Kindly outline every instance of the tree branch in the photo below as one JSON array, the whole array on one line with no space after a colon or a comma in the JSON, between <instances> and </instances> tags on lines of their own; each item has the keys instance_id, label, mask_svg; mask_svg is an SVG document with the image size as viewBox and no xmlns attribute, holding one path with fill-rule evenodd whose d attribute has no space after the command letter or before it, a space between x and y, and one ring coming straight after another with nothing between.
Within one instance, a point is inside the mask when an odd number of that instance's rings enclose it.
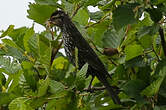
<instances>
[{"instance_id":1,"label":"tree branch","mask_svg":"<svg viewBox=\"0 0 166 110\"><path fill-rule=\"evenodd\" d=\"M53 46L51 54L50 66L51 66L55 57L59 50L62 45L63 41L61 41L57 48L54 48ZM54 40L54 35L53 28L49 28L49 30L52 36L52 40ZM61 37L61 33L60 33L56 40L60 39L59 38L60 35Z\"/></svg>"},{"instance_id":2,"label":"tree branch","mask_svg":"<svg viewBox=\"0 0 166 110\"><path fill-rule=\"evenodd\" d=\"M154 51L154 47L152 45L152 50L156 56L158 61L160 61L160 59L155 50Z\"/></svg>"},{"instance_id":3,"label":"tree branch","mask_svg":"<svg viewBox=\"0 0 166 110\"><path fill-rule=\"evenodd\" d=\"M95 23L85 26L85 30L86 29L100 23L103 21L104 21L104 19L108 16L110 16L108 15L110 14L106 15L98 21Z\"/></svg>"},{"instance_id":4,"label":"tree branch","mask_svg":"<svg viewBox=\"0 0 166 110\"><path fill-rule=\"evenodd\" d=\"M57 48L53 48L52 51L51 59L50 64L51 66L55 57L62 45L63 41L61 41Z\"/></svg>"},{"instance_id":5,"label":"tree branch","mask_svg":"<svg viewBox=\"0 0 166 110\"><path fill-rule=\"evenodd\" d=\"M71 16L72 19L75 15L76 15L78 11L82 6L78 4L76 7L76 8L73 12Z\"/></svg>"},{"instance_id":6,"label":"tree branch","mask_svg":"<svg viewBox=\"0 0 166 110\"><path fill-rule=\"evenodd\" d=\"M166 42L164 36L164 32L162 28L160 26L159 30L159 34L161 39L161 43L164 53L165 57L166 55Z\"/></svg>"},{"instance_id":7,"label":"tree branch","mask_svg":"<svg viewBox=\"0 0 166 110\"><path fill-rule=\"evenodd\" d=\"M92 43L94 49L101 54L103 54L96 46L92 40L91 39L87 39L91 42L89 43Z\"/></svg>"},{"instance_id":8,"label":"tree branch","mask_svg":"<svg viewBox=\"0 0 166 110\"><path fill-rule=\"evenodd\" d=\"M106 89L106 87L102 86L104 87L91 87L90 91L89 88L84 88L83 91L87 92L91 92L92 93L96 91L101 91ZM120 92L119 88L115 86L111 86L115 91L117 94Z\"/></svg>"},{"instance_id":9,"label":"tree branch","mask_svg":"<svg viewBox=\"0 0 166 110\"><path fill-rule=\"evenodd\" d=\"M107 88L103 87L92 87L90 90L91 91L98 91L105 90ZM89 92L89 89L90 88L84 88L83 91Z\"/></svg>"}]
</instances>

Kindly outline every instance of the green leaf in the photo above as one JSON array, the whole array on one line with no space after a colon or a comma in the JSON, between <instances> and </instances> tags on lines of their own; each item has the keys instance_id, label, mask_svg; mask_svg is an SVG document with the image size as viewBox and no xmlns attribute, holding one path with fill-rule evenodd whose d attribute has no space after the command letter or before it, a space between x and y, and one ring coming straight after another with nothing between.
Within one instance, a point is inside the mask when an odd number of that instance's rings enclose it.
<instances>
[{"instance_id":1,"label":"green leaf","mask_svg":"<svg viewBox=\"0 0 166 110\"><path fill-rule=\"evenodd\" d=\"M39 97L44 96L47 92L47 91L49 84L49 78L48 77L44 80L39 80L38 94Z\"/></svg>"},{"instance_id":2,"label":"green leaf","mask_svg":"<svg viewBox=\"0 0 166 110\"><path fill-rule=\"evenodd\" d=\"M117 67L113 76L114 79L117 78L117 80L123 80L127 79L127 74L124 66L122 65L118 65L118 67Z\"/></svg>"},{"instance_id":3,"label":"green leaf","mask_svg":"<svg viewBox=\"0 0 166 110\"><path fill-rule=\"evenodd\" d=\"M141 45L135 44L131 44L133 45L128 45L125 49L126 57L126 61L127 61L142 54L143 54L143 49Z\"/></svg>"},{"instance_id":4,"label":"green leaf","mask_svg":"<svg viewBox=\"0 0 166 110\"><path fill-rule=\"evenodd\" d=\"M122 29L118 32L114 29L110 29L112 30L108 30L104 33L103 38L103 47L108 47L115 48L119 48L117 47L121 45L120 44L123 38L125 33L124 29Z\"/></svg>"},{"instance_id":5,"label":"green leaf","mask_svg":"<svg viewBox=\"0 0 166 110\"><path fill-rule=\"evenodd\" d=\"M14 59L12 62L12 59L9 57L4 57L0 56L0 62L1 68L4 68L7 72L11 74L11 73L15 73L19 71L21 68L20 64Z\"/></svg>"},{"instance_id":6,"label":"green leaf","mask_svg":"<svg viewBox=\"0 0 166 110\"><path fill-rule=\"evenodd\" d=\"M23 63L22 61L22 66L24 74L23 72L23 74L27 84L28 84L33 91L38 87L36 87L37 85L37 80L35 79L35 75L36 73L33 68L33 64L30 62L24 61Z\"/></svg>"},{"instance_id":7,"label":"green leaf","mask_svg":"<svg viewBox=\"0 0 166 110\"><path fill-rule=\"evenodd\" d=\"M146 35L140 38L141 45L145 48L143 49L150 48L152 47L152 36L148 35Z\"/></svg>"},{"instance_id":8,"label":"green leaf","mask_svg":"<svg viewBox=\"0 0 166 110\"><path fill-rule=\"evenodd\" d=\"M91 12L90 15L90 19L93 20L97 21L101 19L104 15L105 14L101 11L96 11L98 12Z\"/></svg>"},{"instance_id":9,"label":"green leaf","mask_svg":"<svg viewBox=\"0 0 166 110\"><path fill-rule=\"evenodd\" d=\"M74 7L75 5L65 0L61 0L62 2L63 10L70 15L74 14L73 13Z\"/></svg>"},{"instance_id":10,"label":"green leaf","mask_svg":"<svg viewBox=\"0 0 166 110\"><path fill-rule=\"evenodd\" d=\"M126 5L121 5L123 6L120 6L113 11L113 24L116 30L119 30L125 26L129 24L137 23L136 22L136 21L134 17L135 16L133 10L130 6Z\"/></svg>"},{"instance_id":11,"label":"green leaf","mask_svg":"<svg viewBox=\"0 0 166 110\"><path fill-rule=\"evenodd\" d=\"M13 31L14 27L14 25L10 25L6 31L2 33L1 37L0 35L1 38L6 36L11 32Z\"/></svg>"},{"instance_id":12,"label":"green leaf","mask_svg":"<svg viewBox=\"0 0 166 110\"><path fill-rule=\"evenodd\" d=\"M8 46L7 47L7 52L6 50L5 55L9 56L13 56L12 57L17 59L17 60L21 62L26 59L27 59L25 55L24 57L24 53L19 49Z\"/></svg>"},{"instance_id":13,"label":"green leaf","mask_svg":"<svg viewBox=\"0 0 166 110\"><path fill-rule=\"evenodd\" d=\"M16 45L18 44L14 44L16 43L12 40L8 39L2 39L2 41L7 45L18 49L20 48Z\"/></svg>"},{"instance_id":14,"label":"green leaf","mask_svg":"<svg viewBox=\"0 0 166 110\"><path fill-rule=\"evenodd\" d=\"M49 100L44 97L35 97L37 98L32 98L32 99L28 101L28 104L34 109L36 109L42 107L45 103L45 102Z\"/></svg>"},{"instance_id":15,"label":"green leaf","mask_svg":"<svg viewBox=\"0 0 166 110\"><path fill-rule=\"evenodd\" d=\"M89 17L88 12L86 9L80 9L77 13L73 18L72 20L80 23L80 24L85 26L88 22Z\"/></svg>"},{"instance_id":16,"label":"green leaf","mask_svg":"<svg viewBox=\"0 0 166 110\"><path fill-rule=\"evenodd\" d=\"M164 0L151 0L151 1L154 5L158 5L164 3L166 3L166 1Z\"/></svg>"},{"instance_id":17,"label":"green leaf","mask_svg":"<svg viewBox=\"0 0 166 110\"><path fill-rule=\"evenodd\" d=\"M158 76L157 80L154 81L147 87L141 92L142 95L151 96L155 95L159 90L162 83L166 75L166 65L165 61L161 61L157 66L156 69L155 74L158 75Z\"/></svg>"},{"instance_id":18,"label":"green leaf","mask_svg":"<svg viewBox=\"0 0 166 110\"><path fill-rule=\"evenodd\" d=\"M1 86L1 85L5 85L6 81L6 79L4 75L1 71L0 69L0 88ZM1 92L1 87L0 90Z\"/></svg>"},{"instance_id":19,"label":"green leaf","mask_svg":"<svg viewBox=\"0 0 166 110\"><path fill-rule=\"evenodd\" d=\"M150 8L152 9L147 9L147 12L149 12L151 19L156 23L157 23L161 20L163 16L162 17L162 12L157 8Z\"/></svg>"},{"instance_id":20,"label":"green leaf","mask_svg":"<svg viewBox=\"0 0 166 110\"><path fill-rule=\"evenodd\" d=\"M9 110L33 110L26 102L28 99L25 97L19 97L15 99L9 104Z\"/></svg>"},{"instance_id":21,"label":"green leaf","mask_svg":"<svg viewBox=\"0 0 166 110\"><path fill-rule=\"evenodd\" d=\"M145 25L146 26L150 26L154 23L153 22L150 17L150 14L146 12L144 12L144 18L141 22L141 24Z\"/></svg>"},{"instance_id":22,"label":"green leaf","mask_svg":"<svg viewBox=\"0 0 166 110\"><path fill-rule=\"evenodd\" d=\"M28 18L29 18L42 25L44 25L46 21L56 9L57 8L52 6L46 5L32 4L30 2L29 9L27 12L28 12Z\"/></svg>"},{"instance_id":23,"label":"green leaf","mask_svg":"<svg viewBox=\"0 0 166 110\"><path fill-rule=\"evenodd\" d=\"M159 90L161 84L163 80L163 78L162 77L158 78L155 82L154 80L150 85L151 86L146 87L141 93L142 95L151 96L155 95Z\"/></svg>"},{"instance_id":24,"label":"green leaf","mask_svg":"<svg viewBox=\"0 0 166 110\"><path fill-rule=\"evenodd\" d=\"M23 61L22 64L23 69L25 69L29 70L33 68L33 66L31 62Z\"/></svg>"},{"instance_id":25,"label":"green leaf","mask_svg":"<svg viewBox=\"0 0 166 110\"><path fill-rule=\"evenodd\" d=\"M39 35L37 34L35 34L28 40L27 45L28 43L28 47L30 51L31 54L32 52L33 57L37 58L35 59L39 58Z\"/></svg>"},{"instance_id":26,"label":"green leaf","mask_svg":"<svg viewBox=\"0 0 166 110\"><path fill-rule=\"evenodd\" d=\"M57 94L60 93L65 90L65 86L60 82L54 81L55 80L50 80L49 83L49 87L50 87L49 91L53 94Z\"/></svg>"},{"instance_id":27,"label":"green leaf","mask_svg":"<svg viewBox=\"0 0 166 110\"><path fill-rule=\"evenodd\" d=\"M4 105L5 104L9 104L12 99L14 98L11 94L7 93L4 93L0 92L0 106Z\"/></svg>"},{"instance_id":28,"label":"green leaf","mask_svg":"<svg viewBox=\"0 0 166 110\"><path fill-rule=\"evenodd\" d=\"M142 27L138 30L137 35L138 38L140 38L150 33L151 27L152 26L145 26L143 27Z\"/></svg>"},{"instance_id":29,"label":"green leaf","mask_svg":"<svg viewBox=\"0 0 166 110\"><path fill-rule=\"evenodd\" d=\"M90 37L90 39L92 39L94 43L98 46L102 47L103 43L102 41L104 33L106 32L109 26L110 21L109 23L109 21L104 21L98 24L93 27L88 28L88 31L87 32Z\"/></svg>"},{"instance_id":30,"label":"green leaf","mask_svg":"<svg viewBox=\"0 0 166 110\"><path fill-rule=\"evenodd\" d=\"M100 1L102 0L83 0L86 1L84 5L85 6L89 6L90 5L94 6Z\"/></svg>"},{"instance_id":31,"label":"green leaf","mask_svg":"<svg viewBox=\"0 0 166 110\"><path fill-rule=\"evenodd\" d=\"M52 68L53 70L54 65L57 70L59 69L62 70L66 69L67 65L65 64L68 64L68 60L61 56L57 58L53 61Z\"/></svg>"},{"instance_id":32,"label":"green leaf","mask_svg":"<svg viewBox=\"0 0 166 110\"><path fill-rule=\"evenodd\" d=\"M26 50L24 49L24 45L23 42L24 44L23 39L25 34L28 29L29 28L24 27L20 27L22 28L14 29L11 33L10 31L9 35L16 44L23 50Z\"/></svg>"},{"instance_id":33,"label":"green leaf","mask_svg":"<svg viewBox=\"0 0 166 110\"><path fill-rule=\"evenodd\" d=\"M54 100L50 100L47 105L46 108L46 110L55 110L56 104L57 99L52 99Z\"/></svg>"},{"instance_id":34,"label":"green leaf","mask_svg":"<svg viewBox=\"0 0 166 110\"><path fill-rule=\"evenodd\" d=\"M32 36L33 38L34 32L33 28L31 28L27 30L24 36L24 39L23 39L25 50L28 52L30 52L30 48L28 43L31 38Z\"/></svg>"},{"instance_id":35,"label":"green leaf","mask_svg":"<svg viewBox=\"0 0 166 110\"><path fill-rule=\"evenodd\" d=\"M138 56L134 58L125 62L125 66L128 68L129 67L145 67L146 66L146 62L145 62L143 57L142 56Z\"/></svg>"},{"instance_id":36,"label":"green leaf","mask_svg":"<svg viewBox=\"0 0 166 110\"><path fill-rule=\"evenodd\" d=\"M165 87L166 83L166 78L165 78L162 83L159 91L159 95L164 96L162 97L166 98L166 85ZM162 99L161 98L161 100L162 100Z\"/></svg>"},{"instance_id":37,"label":"green leaf","mask_svg":"<svg viewBox=\"0 0 166 110\"><path fill-rule=\"evenodd\" d=\"M146 86L144 82L140 80L131 80L129 81L122 87L125 93L129 96L137 99L141 98L140 94L141 95L140 93Z\"/></svg>"},{"instance_id":38,"label":"green leaf","mask_svg":"<svg viewBox=\"0 0 166 110\"><path fill-rule=\"evenodd\" d=\"M12 83L11 84L9 88L8 87L8 91L9 93L14 91L16 87L18 87L20 79L20 77L23 72L20 70L19 71L19 72L15 74L14 74ZM8 86L9 86L9 85L8 84Z\"/></svg>"},{"instance_id":39,"label":"green leaf","mask_svg":"<svg viewBox=\"0 0 166 110\"><path fill-rule=\"evenodd\" d=\"M51 44L48 39L44 36L43 35L39 35L39 55L40 55L38 60L40 60L38 61L42 64L44 64L44 66L48 69L50 65L51 55L51 50L52 52L51 48Z\"/></svg>"},{"instance_id":40,"label":"green leaf","mask_svg":"<svg viewBox=\"0 0 166 110\"><path fill-rule=\"evenodd\" d=\"M117 0L113 0L109 2L105 4L105 5L101 7L101 10L105 11L106 10L111 10L111 9L114 5L116 1Z\"/></svg>"},{"instance_id":41,"label":"green leaf","mask_svg":"<svg viewBox=\"0 0 166 110\"><path fill-rule=\"evenodd\" d=\"M165 110L166 109L166 105L162 105L164 106L156 106L155 105L154 110Z\"/></svg>"},{"instance_id":42,"label":"green leaf","mask_svg":"<svg viewBox=\"0 0 166 110\"><path fill-rule=\"evenodd\" d=\"M84 65L81 69L76 75L76 79L75 82L77 89L81 91L85 86L86 79L85 81L86 77L86 75L88 67L88 64L87 63L85 64Z\"/></svg>"},{"instance_id":43,"label":"green leaf","mask_svg":"<svg viewBox=\"0 0 166 110\"><path fill-rule=\"evenodd\" d=\"M59 0L35 0L36 3L42 5L52 5L57 6L57 1Z\"/></svg>"}]
</instances>

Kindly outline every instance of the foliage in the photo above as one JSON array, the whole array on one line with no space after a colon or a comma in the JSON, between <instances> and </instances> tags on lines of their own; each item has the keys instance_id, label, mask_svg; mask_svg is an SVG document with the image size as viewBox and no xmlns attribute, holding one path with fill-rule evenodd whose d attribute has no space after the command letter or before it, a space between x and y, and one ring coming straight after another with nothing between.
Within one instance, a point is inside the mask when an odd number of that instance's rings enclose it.
<instances>
[{"instance_id":1,"label":"foliage","mask_svg":"<svg viewBox=\"0 0 166 110\"><path fill-rule=\"evenodd\" d=\"M64 54L58 49L63 49L63 44L61 47L61 35L58 29L54 32L53 39L49 29L39 33L35 33L33 26L30 28L24 27L14 28L14 25L10 25L6 31L2 31L0 38L2 42L0 44L0 109L3 110L80 110L107 110L111 109L122 110L166 110L166 104L165 102L166 98L166 53L166 47L164 47L163 42L165 43L162 33L166 28L165 24L166 4L165 0L84 0L58 0L40 0L35 0L35 3L30 3L27 17L44 26L46 21L56 9L62 9L71 16L73 22L101 59L112 76L111 84L118 87L120 91L119 96L123 105L115 105L110 97L108 97L105 90L96 90L92 93L87 92L87 90L91 77L86 78L85 75L89 64L84 65L81 70L77 70L68 60ZM100 88L102 87L99 81L95 78L91 86ZM96 12L92 12L88 10L88 6L98 7L100 9ZM109 49L109 54L104 53L105 48ZM118 52L111 53L115 48ZM52 58L54 52L56 56Z\"/></svg>"}]
</instances>

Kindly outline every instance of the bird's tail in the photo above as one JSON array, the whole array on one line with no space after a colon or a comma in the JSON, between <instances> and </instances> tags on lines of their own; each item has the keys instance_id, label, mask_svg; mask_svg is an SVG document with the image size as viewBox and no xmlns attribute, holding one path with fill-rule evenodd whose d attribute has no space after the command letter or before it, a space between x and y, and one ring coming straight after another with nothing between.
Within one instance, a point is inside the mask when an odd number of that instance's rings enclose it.
<instances>
[{"instance_id":1,"label":"bird's tail","mask_svg":"<svg viewBox=\"0 0 166 110\"><path fill-rule=\"evenodd\" d=\"M108 93L111 97L114 103L117 104L121 104L120 100L117 93L115 92L114 91L112 86L110 86L109 82L107 80L106 76L103 74L98 74L100 73L96 74L96 77L100 80L101 84L102 82L103 84L106 88L108 92Z\"/></svg>"}]
</instances>

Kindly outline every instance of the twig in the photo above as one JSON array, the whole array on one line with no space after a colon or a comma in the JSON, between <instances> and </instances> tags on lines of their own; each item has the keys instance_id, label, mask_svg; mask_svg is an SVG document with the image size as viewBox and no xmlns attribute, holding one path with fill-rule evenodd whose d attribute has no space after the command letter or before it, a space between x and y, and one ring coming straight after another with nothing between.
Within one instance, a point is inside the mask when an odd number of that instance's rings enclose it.
<instances>
[{"instance_id":1,"label":"twig","mask_svg":"<svg viewBox=\"0 0 166 110\"><path fill-rule=\"evenodd\" d=\"M99 50L91 39L88 39L92 44L95 50L101 54L102 55L104 55L103 52L102 52ZM118 66L110 57L109 59L113 65Z\"/></svg>"},{"instance_id":2,"label":"twig","mask_svg":"<svg viewBox=\"0 0 166 110\"><path fill-rule=\"evenodd\" d=\"M99 52L101 54L103 54L96 46L94 43L91 39L88 39L92 44L95 50Z\"/></svg>"},{"instance_id":3,"label":"twig","mask_svg":"<svg viewBox=\"0 0 166 110\"><path fill-rule=\"evenodd\" d=\"M61 41L57 48L54 48L53 46L51 54L50 67L52 64L54 59L60 48L63 42L64 41ZM54 40L54 35L53 28L49 29L49 30L52 36L52 40ZM60 35L61 37L61 32L57 38L58 41L59 37Z\"/></svg>"},{"instance_id":4,"label":"twig","mask_svg":"<svg viewBox=\"0 0 166 110\"><path fill-rule=\"evenodd\" d=\"M159 32L161 39L161 43L164 53L165 57L166 55L166 43L164 37L164 32L162 28L160 26L159 31Z\"/></svg>"},{"instance_id":5,"label":"twig","mask_svg":"<svg viewBox=\"0 0 166 110\"><path fill-rule=\"evenodd\" d=\"M130 26L129 24L127 27L123 38L121 44L127 39L127 35L131 27ZM123 46L123 45L122 44L122 46Z\"/></svg>"},{"instance_id":6,"label":"twig","mask_svg":"<svg viewBox=\"0 0 166 110\"><path fill-rule=\"evenodd\" d=\"M71 18L72 18L76 15L78 11L82 6L78 4L76 7L75 11L74 9L72 16L71 14Z\"/></svg>"},{"instance_id":7,"label":"twig","mask_svg":"<svg viewBox=\"0 0 166 110\"><path fill-rule=\"evenodd\" d=\"M62 45L63 41L61 41L57 48L53 48L52 51L51 59L50 64L51 66L55 57Z\"/></svg>"},{"instance_id":8,"label":"twig","mask_svg":"<svg viewBox=\"0 0 166 110\"><path fill-rule=\"evenodd\" d=\"M100 23L108 16L110 16L108 15L110 14L106 15L97 22L89 25L85 26L85 30L86 29L95 25Z\"/></svg>"},{"instance_id":9,"label":"twig","mask_svg":"<svg viewBox=\"0 0 166 110\"><path fill-rule=\"evenodd\" d=\"M89 88L84 88L83 91L87 92L91 92L92 93L96 91L101 91L106 89L106 87L102 86L104 87L91 87L90 91ZM111 86L115 91L117 94L122 90L119 90L119 88L115 86Z\"/></svg>"},{"instance_id":10,"label":"twig","mask_svg":"<svg viewBox=\"0 0 166 110\"><path fill-rule=\"evenodd\" d=\"M160 61L160 59L155 50L154 51L154 47L152 45L152 50L156 56L158 61Z\"/></svg>"},{"instance_id":11,"label":"twig","mask_svg":"<svg viewBox=\"0 0 166 110\"><path fill-rule=\"evenodd\" d=\"M54 32L52 27L50 31L52 38L53 41L54 39Z\"/></svg>"},{"instance_id":12,"label":"twig","mask_svg":"<svg viewBox=\"0 0 166 110\"><path fill-rule=\"evenodd\" d=\"M110 62L115 66L118 66L118 64L117 64L110 58L109 57Z\"/></svg>"},{"instance_id":13,"label":"twig","mask_svg":"<svg viewBox=\"0 0 166 110\"><path fill-rule=\"evenodd\" d=\"M90 90L93 91L98 91L105 90L107 88L105 87L92 87ZM83 91L89 92L89 89L90 88L84 88Z\"/></svg>"}]
</instances>

